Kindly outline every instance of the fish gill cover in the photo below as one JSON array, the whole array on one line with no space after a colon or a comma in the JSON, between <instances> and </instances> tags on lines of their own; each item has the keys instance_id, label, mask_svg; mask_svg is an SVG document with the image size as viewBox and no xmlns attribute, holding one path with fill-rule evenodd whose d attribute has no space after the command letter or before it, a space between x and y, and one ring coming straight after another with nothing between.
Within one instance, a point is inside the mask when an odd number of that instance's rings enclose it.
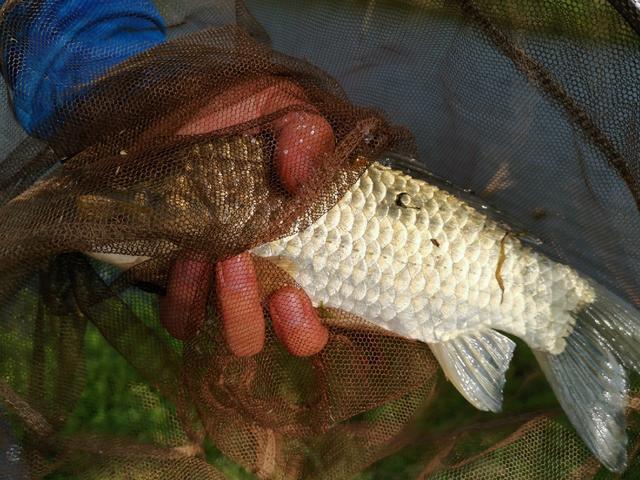
<instances>
[{"instance_id":1,"label":"fish gill cover","mask_svg":"<svg viewBox=\"0 0 640 480\"><path fill-rule=\"evenodd\" d=\"M329 333L327 345L316 355L292 355L272 323L268 303L274 292L295 284L285 265L254 257L266 329L263 348L252 356L235 356L224 333L223 309L216 283L175 276L176 263L198 269L268 242L302 232L329 211L375 160L435 183L441 178L481 210L499 209L498 221L509 218L511 236L535 238L534 248L586 275L634 305L640 306L639 207L640 17L633 2L619 1L293 1L134 1L141 41L128 45L88 42L86 35L109 39L80 9L62 10L58 1L5 1L1 11L2 71L8 86L2 115L0 181L0 478L354 478L607 478L610 474L589 451L564 417L527 347L520 342L508 373L502 414L476 412L447 384L427 344L398 336L346 311L319 305L317 311ZM335 142L315 159L310 179L291 189L278 170L283 125L292 113L325 118ZM629 466L622 477L638 476L638 399L632 376L627 417ZM266 93L274 106L246 116L233 109ZM162 306L172 291L187 292L178 310L162 318ZM91 19L111 18L116 1L91 5ZM109 265L114 254L131 263L126 270ZM505 257L496 262L495 281L504 283L500 271ZM397 195L398 205L411 209L410 199ZM72 36L63 28L78 23ZM236 336L252 336L240 326Z\"/></svg>"}]
</instances>

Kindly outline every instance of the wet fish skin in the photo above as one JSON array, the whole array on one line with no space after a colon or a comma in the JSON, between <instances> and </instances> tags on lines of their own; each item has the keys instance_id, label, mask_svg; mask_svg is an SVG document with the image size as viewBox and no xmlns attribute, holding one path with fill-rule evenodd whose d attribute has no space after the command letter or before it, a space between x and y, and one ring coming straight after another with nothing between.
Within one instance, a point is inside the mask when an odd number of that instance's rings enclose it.
<instances>
[{"instance_id":1,"label":"wet fish skin","mask_svg":"<svg viewBox=\"0 0 640 480\"><path fill-rule=\"evenodd\" d=\"M253 253L270 259L289 272L316 304L338 308L362 317L400 335L426 342L451 382L468 401L481 410L497 411L501 410L503 385L515 345L502 331L522 338L531 348L567 416L589 449L610 471L623 472L627 465L626 410L628 385L626 367L640 372L640 314L635 308L594 281L530 248L492 219L454 195L435 186L374 162L337 204L306 230L255 248Z\"/></svg>"},{"instance_id":2,"label":"wet fish skin","mask_svg":"<svg viewBox=\"0 0 640 480\"><path fill-rule=\"evenodd\" d=\"M557 354L564 349L565 337L570 334L574 321L570 312L593 300L594 292L589 281L567 266L553 261L520 242L517 236L510 235L501 225L447 191L375 162L338 203L304 232L260 246L253 250L254 254L268 258L284 267L306 291L314 303L341 309L360 316L398 334L430 343L448 341L461 335L493 328L518 336L535 349Z\"/></svg>"}]
</instances>

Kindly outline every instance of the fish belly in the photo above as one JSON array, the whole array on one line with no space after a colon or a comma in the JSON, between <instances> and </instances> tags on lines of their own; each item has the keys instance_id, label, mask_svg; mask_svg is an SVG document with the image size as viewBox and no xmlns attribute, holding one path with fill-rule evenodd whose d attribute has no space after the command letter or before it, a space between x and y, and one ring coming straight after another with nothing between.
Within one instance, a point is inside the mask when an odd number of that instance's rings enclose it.
<instances>
[{"instance_id":1,"label":"fish belly","mask_svg":"<svg viewBox=\"0 0 640 480\"><path fill-rule=\"evenodd\" d=\"M257 247L252 253L270 259L287 270L307 293L314 304L338 308L359 316L397 334L431 343L447 341L462 335L493 328L518 336L536 349L558 354L564 347L564 339L572 330L573 318L569 313L582 304L591 302L594 294L589 283L569 267L553 261L523 244L494 221L454 195L426 182L374 162L335 206L308 228L294 235Z\"/></svg>"}]
</instances>

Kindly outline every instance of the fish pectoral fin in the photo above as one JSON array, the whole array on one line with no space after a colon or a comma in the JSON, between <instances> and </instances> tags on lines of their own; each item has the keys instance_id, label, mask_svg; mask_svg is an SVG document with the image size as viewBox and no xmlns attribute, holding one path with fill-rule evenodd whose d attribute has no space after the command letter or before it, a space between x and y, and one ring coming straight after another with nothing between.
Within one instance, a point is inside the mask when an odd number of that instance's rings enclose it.
<instances>
[{"instance_id":1,"label":"fish pectoral fin","mask_svg":"<svg viewBox=\"0 0 640 480\"><path fill-rule=\"evenodd\" d=\"M463 396L474 406L480 410L496 412L500 411L502 406L502 393L505 380L505 375L511 360L515 346L514 342L507 337L493 330L487 330L478 333L462 335L450 341L428 344L434 355L439 362L446 376Z\"/></svg>"}]
</instances>

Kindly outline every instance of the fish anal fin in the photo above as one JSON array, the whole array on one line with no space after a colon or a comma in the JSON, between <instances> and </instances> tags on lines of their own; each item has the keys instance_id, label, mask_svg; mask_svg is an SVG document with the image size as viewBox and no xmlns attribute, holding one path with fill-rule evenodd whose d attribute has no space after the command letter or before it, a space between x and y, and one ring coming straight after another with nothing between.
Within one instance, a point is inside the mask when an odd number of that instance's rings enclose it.
<instances>
[{"instance_id":1,"label":"fish anal fin","mask_svg":"<svg viewBox=\"0 0 640 480\"><path fill-rule=\"evenodd\" d=\"M502 393L505 380L505 375L511 360L515 346L514 342L502 334L494 330L486 330L481 332L462 335L449 341L429 344L430 348L439 362L446 376L458 390L472 405L481 410L496 412L500 411L502 406Z\"/></svg>"}]
</instances>

